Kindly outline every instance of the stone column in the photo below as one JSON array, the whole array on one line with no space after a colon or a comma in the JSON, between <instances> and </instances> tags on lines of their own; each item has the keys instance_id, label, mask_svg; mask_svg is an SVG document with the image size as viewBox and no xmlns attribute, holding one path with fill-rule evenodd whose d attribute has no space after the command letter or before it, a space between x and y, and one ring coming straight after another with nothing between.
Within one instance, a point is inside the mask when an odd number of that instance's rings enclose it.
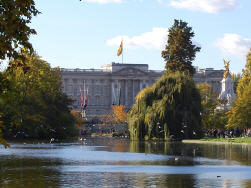
<instances>
[{"instance_id":1,"label":"stone column","mask_svg":"<svg viewBox=\"0 0 251 188\"><path fill-rule=\"evenodd\" d=\"M111 83L112 81L111 86L111 97L112 95L111 100L112 98L111 104L113 104L114 100L114 81L112 79Z\"/></svg>"},{"instance_id":2,"label":"stone column","mask_svg":"<svg viewBox=\"0 0 251 188\"><path fill-rule=\"evenodd\" d=\"M142 86L142 80L139 80L140 88L139 87L140 91L143 89Z\"/></svg>"},{"instance_id":3,"label":"stone column","mask_svg":"<svg viewBox=\"0 0 251 188\"><path fill-rule=\"evenodd\" d=\"M117 87L115 91L116 98L116 102L118 105L119 97L119 93L120 83L118 79L116 81Z\"/></svg>"},{"instance_id":4,"label":"stone column","mask_svg":"<svg viewBox=\"0 0 251 188\"><path fill-rule=\"evenodd\" d=\"M125 106L128 106L128 80L125 80Z\"/></svg>"},{"instance_id":5,"label":"stone column","mask_svg":"<svg viewBox=\"0 0 251 188\"><path fill-rule=\"evenodd\" d=\"M120 99L120 105L121 103L121 99L122 101L120 94L121 84L121 80L118 80L117 91L117 103L118 103Z\"/></svg>"},{"instance_id":6,"label":"stone column","mask_svg":"<svg viewBox=\"0 0 251 188\"><path fill-rule=\"evenodd\" d=\"M132 78L132 99L131 104L135 103L134 102L134 92L135 94L134 89L134 80Z\"/></svg>"},{"instance_id":7,"label":"stone column","mask_svg":"<svg viewBox=\"0 0 251 188\"><path fill-rule=\"evenodd\" d=\"M121 81L121 104L125 105L125 79L124 79L122 80Z\"/></svg>"},{"instance_id":8,"label":"stone column","mask_svg":"<svg viewBox=\"0 0 251 188\"><path fill-rule=\"evenodd\" d=\"M112 89L112 80L109 80L107 84L108 84L107 87L107 93L108 91L107 96L108 94L107 98L109 102L106 104L110 106L112 103L112 94L111 89L112 91L111 87Z\"/></svg>"}]
</instances>

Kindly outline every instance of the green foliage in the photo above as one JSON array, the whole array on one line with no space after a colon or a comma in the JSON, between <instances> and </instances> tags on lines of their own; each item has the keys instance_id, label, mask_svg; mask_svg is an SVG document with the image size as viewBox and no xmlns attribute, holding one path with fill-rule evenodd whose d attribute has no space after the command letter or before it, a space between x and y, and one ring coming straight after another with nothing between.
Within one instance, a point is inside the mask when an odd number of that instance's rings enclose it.
<instances>
[{"instance_id":1,"label":"green foliage","mask_svg":"<svg viewBox=\"0 0 251 188\"><path fill-rule=\"evenodd\" d=\"M243 128L251 128L251 78L251 49L247 56L247 62L244 70L243 70L241 79L239 81L237 88L237 98L234 100L233 107L228 113L228 122L227 127L230 128L234 127Z\"/></svg>"},{"instance_id":2,"label":"green foliage","mask_svg":"<svg viewBox=\"0 0 251 188\"><path fill-rule=\"evenodd\" d=\"M195 71L194 67L192 65L192 60L194 60L196 52L200 51L200 48L193 45L191 40L194 35L192 28L187 26L187 23L180 20L174 20L174 25L169 29L168 44L162 52L162 56L166 62L166 73L151 87L143 90L136 96L136 103L129 112L129 118L128 122L129 126L130 136L131 140L147 139L151 139L155 138L160 139L167 139L172 135L177 139L197 137L202 136L201 121L201 101L199 92L197 90L191 77Z\"/></svg>"},{"instance_id":3,"label":"green foliage","mask_svg":"<svg viewBox=\"0 0 251 188\"><path fill-rule=\"evenodd\" d=\"M236 94L237 86L241 77L241 74L240 73L234 74L236 73L231 73L231 77L234 82L234 91Z\"/></svg>"},{"instance_id":4,"label":"green foliage","mask_svg":"<svg viewBox=\"0 0 251 188\"><path fill-rule=\"evenodd\" d=\"M185 73L176 72L174 73L166 73L151 87L143 90L136 96L136 103L129 112L129 121L128 121L131 140L140 140L145 138L150 139L155 137L161 139L168 139L170 135L174 135L175 139L192 138L202 136L201 125L201 101L199 92L195 87L194 83L191 77Z\"/></svg>"},{"instance_id":5,"label":"green foliage","mask_svg":"<svg viewBox=\"0 0 251 188\"><path fill-rule=\"evenodd\" d=\"M222 104L226 101L219 100L216 93L214 92L209 84L205 83L201 83L196 85L197 89L200 91L202 108L202 124L204 129L210 129L215 128L224 129L225 126L227 122L226 110L216 110L217 106L223 105Z\"/></svg>"},{"instance_id":6,"label":"green foliage","mask_svg":"<svg viewBox=\"0 0 251 188\"><path fill-rule=\"evenodd\" d=\"M166 62L166 66L165 67L167 71L172 72L179 71L183 71L181 72L188 71L192 76L195 72L195 70L193 66L192 67L192 62L195 58L196 52L200 52L200 47L198 47L192 43L192 37L194 37L194 32L193 32L191 27L188 27L186 22L184 22L181 20L174 20L174 24L173 25L169 30L168 39L168 43L165 48L166 49L161 52L162 56Z\"/></svg>"},{"instance_id":7,"label":"green foliage","mask_svg":"<svg viewBox=\"0 0 251 188\"><path fill-rule=\"evenodd\" d=\"M24 61L24 56L18 52L21 48L26 48L28 52L32 52L33 50L32 46L29 40L30 35L37 34L35 30L29 27L30 21L31 23L32 16L35 16L40 13L35 7L35 4L33 0L0 0L0 60L4 60L7 56L9 59L14 58L16 59L21 57ZM9 88L8 82L5 78L1 72L0 75L0 95L5 94ZM18 67L22 67L25 72L28 68L24 63L15 64L9 65L14 68ZM0 133L0 138L0 142L6 146L6 141L2 138ZM2 103L4 99L0 98L0 106ZM1 134L3 128L3 124L0 128L0 132Z\"/></svg>"},{"instance_id":8,"label":"green foliage","mask_svg":"<svg viewBox=\"0 0 251 188\"><path fill-rule=\"evenodd\" d=\"M71 109L71 113L74 117L75 121L75 126L78 130L82 129L83 123L85 122L80 111L72 110Z\"/></svg>"},{"instance_id":9,"label":"green foliage","mask_svg":"<svg viewBox=\"0 0 251 188\"><path fill-rule=\"evenodd\" d=\"M35 29L31 29L29 25L33 16L35 16L40 13L35 7L35 2L32 0L0 0L0 60L4 60L6 57L11 58L15 58L20 57L21 54L17 52L21 48L25 48L29 51L33 51L32 45L29 41L29 36L36 33Z\"/></svg>"},{"instance_id":10,"label":"green foliage","mask_svg":"<svg viewBox=\"0 0 251 188\"><path fill-rule=\"evenodd\" d=\"M17 137L40 138L47 138L51 137L58 138L64 138L68 136L73 136L77 133L74 127L74 118L70 113L68 107L72 102L66 95L61 92L61 78L59 68L54 68L52 69L48 63L42 60L38 56L34 55L30 56L26 54L25 60L26 58L25 64L30 68L25 74L21 66L14 69L8 68L4 74L10 83L10 88L4 93L2 95L3 100L0 106L0 110L3 114L1 119L4 123L5 127L3 134L7 137ZM19 59L15 59L14 61L19 61Z\"/></svg>"},{"instance_id":11,"label":"green foliage","mask_svg":"<svg viewBox=\"0 0 251 188\"><path fill-rule=\"evenodd\" d=\"M2 105L4 101L3 98L2 96L1 98L1 94L5 94L8 90L10 87L10 83L8 79L6 78L2 72L0 72L0 106ZM1 122L2 117L2 113L0 113L0 144L2 144L6 147L8 147L9 146L6 141L2 138L2 130L4 129L4 125L2 121Z\"/></svg>"}]
</instances>

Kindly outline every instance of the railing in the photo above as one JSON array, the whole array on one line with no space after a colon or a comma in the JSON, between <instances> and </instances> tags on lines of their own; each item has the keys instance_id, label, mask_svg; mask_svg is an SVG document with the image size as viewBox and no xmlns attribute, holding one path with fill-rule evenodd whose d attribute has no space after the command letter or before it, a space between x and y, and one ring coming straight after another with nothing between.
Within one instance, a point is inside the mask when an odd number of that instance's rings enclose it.
<instances>
[{"instance_id":1,"label":"railing","mask_svg":"<svg viewBox=\"0 0 251 188\"><path fill-rule=\"evenodd\" d=\"M76 69L61 68L60 71L63 72L109 72L107 70L99 69L80 69L76 68Z\"/></svg>"},{"instance_id":2,"label":"railing","mask_svg":"<svg viewBox=\"0 0 251 188\"><path fill-rule=\"evenodd\" d=\"M99 72L102 73L100 72L108 73L106 72L111 72L110 70L104 69L78 69L80 68L73 69L65 68L61 68L60 71L63 72L78 72L82 73L81 72L85 73L92 72ZM164 71L162 70L149 70L146 72L153 73L164 73Z\"/></svg>"},{"instance_id":3,"label":"railing","mask_svg":"<svg viewBox=\"0 0 251 188\"><path fill-rule=\"evenodd\" d=\"M153 73L164 73L164 70L148 70L148 72Z\"/></svg>"}]
</instances>

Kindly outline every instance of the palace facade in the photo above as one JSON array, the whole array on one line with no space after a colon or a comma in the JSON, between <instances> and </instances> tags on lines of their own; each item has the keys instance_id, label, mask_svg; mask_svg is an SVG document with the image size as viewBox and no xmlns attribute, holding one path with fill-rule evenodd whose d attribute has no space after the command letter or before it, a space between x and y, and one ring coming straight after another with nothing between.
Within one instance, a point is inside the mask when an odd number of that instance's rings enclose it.
<instances>
[{"instance_id":1,"label":"palace facade","mask_svg":"<svg viewBox=\"0 0 251 188\"><path fill-rule=\"evenodd\" d=\"M72 106L73 109L80 110L80 90L84 91L88 89L88 98L87 115L100 115L105 113L110 110L112 105L120 103L121 105L125 105L128 110L135 102L135 98L139 91L146 87L150 86L161 77L164 72L165 71L149 70L147 64L126 64L113 63L104 65L99 69L67 69L61 68L62 82L62 91L75 101ZM195 83L208 82L212 87L218 94L221 92L221 81L225 70L202 69L198 69L194 77Z\"/></svg>"}]
</instances>

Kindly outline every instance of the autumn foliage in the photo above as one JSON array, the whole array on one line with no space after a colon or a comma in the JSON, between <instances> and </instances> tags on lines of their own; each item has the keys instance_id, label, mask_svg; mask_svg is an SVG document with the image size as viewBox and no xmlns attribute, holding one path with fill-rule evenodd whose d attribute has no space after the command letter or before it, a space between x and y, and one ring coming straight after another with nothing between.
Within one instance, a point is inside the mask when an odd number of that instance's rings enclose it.
<instances>
[{"instance_id":1,"label":"autumn foliage","mask_svg":"<svg viewBox=\"0 0 251 188\"><path fill-rule=\"evenodd\" d=\"M228 113L227 111L228 119L227 128L251 128L251 77L251 48L250 51L247 55L247 61L245 67L242 72L242 77L241 77L237 86L237 97L234 101L233 103L233 107Z\"/></svg>"},{"instance_id":2,"label":"autumn foliage","mask_svg":"<svg viewBox=\"0 0 251 188\"><path fill-rule=\"evenodd\" d=\"M125 106L123 105L120 105L116 106L112 106L112 108L114 120L115 123L124 123L126 121L127 117L127 113L125 109Z\"/></svg>"}]
</instances>

